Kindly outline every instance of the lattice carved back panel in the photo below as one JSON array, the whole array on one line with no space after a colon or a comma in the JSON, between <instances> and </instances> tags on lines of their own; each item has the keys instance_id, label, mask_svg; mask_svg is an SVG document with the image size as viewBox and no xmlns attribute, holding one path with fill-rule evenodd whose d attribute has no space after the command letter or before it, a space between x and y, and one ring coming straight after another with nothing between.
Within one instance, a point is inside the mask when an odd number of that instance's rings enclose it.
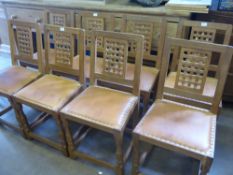
<instances>
[{"instance_id":1,"label":"lattice carved back panel","mask_svg":"<svg viewBox=\"0 0 233 175\"><path fill-rule=\"evenodd\" d=\"M175 88L187 90L192 91L198 93L202 93L203 91L207 75L211 57L211 53L209 52L194 49L182 48L181 50L178 68L176 80L175 84Z\"/></svg>"},{"instance_id":2,"label":"lattice carved back panel","mask_svg":"<svg viewBox=\"0 0 233 175\"><path fill-rule=\"evenodd\" d=\"M33 44L32 31L30 27L28 27L18 26L16 29L17 42L17 46L18 52L20 56L24 56L32 58L33 56Z\"/></svg>"},{"instance_id":3,"label":"lattice carved back panel","mask_svg":"<svg viewBox=\"0 0 233 175\"><path fill-rule=\"evenodd\" d=\"M153 23L148 22L134 21L128 21L127 24L127 32L137 34L143 35L144 37L144 53L149 54L150 56L151 51L153 35L153 27L154 29ZM136 44L135 42L131 42L129 43L130 51L131 52L135 53L136 48Z\"/></svg>"},{"instance_id":4,"label":"lattice carved back panel","mask_svg":"<svg viewBox=\"0 0 233 175\"><path fill-rule=\"evenodd\" d=\"M83 24L83 28L88 31L100 30L104 30L104 19L100 17L84 17ZM87 32L86 35L86 41L88 48L91 44L91 36L90 32ZM103 47L103 37L97 37L97 47Z\"/></svg>"},{"instance_id":5,"label":"lattice carved back panel","mask_svg":"<svg viewBox=\"0 0 233 175\"><path fill-rule=\"evenodd\" d=\"M74 54L74 38L72 34L61 32L54 32L54 41L55 59L55 64L64 66L68 67L72 67Z\"/></svg>"},{"instance_id":6,"label":"lattice carved back panel","mask_svg":"<svg viewBox=\"0 0 233 175\"><path fill-rule=\"evenodd\" d=\"M128 57L128 42L124 40L113 39L109 38L104 38L104 60L103 73L104 75L111 76L119 78L125 78L126 70L126 65Z\"/></svg>"},{"instance_id":7,"label":"lattice carved back panel","mask_svg":"<svg viewBox=\"0 0 233 175\"><path fill-rule=\"evenodd\" d=\"M66 26L66 19L67 21L66 16L65 14L51 13L50 16L50 23L55 25L62 26Z\"/></svg>"},{"instance_id":8,"label":"lattice carved back panel","mask_svg":"<svg viewBox=\"0 0 233 175\"><path fill-rule=\"evenodd\" d=\"M216 31L215 29L211 29L202 27L192 27L192 29L190 37L191 40L203 41L204 42L209 42L213 43L215 39Z\"/></svg>"}]
</instances>

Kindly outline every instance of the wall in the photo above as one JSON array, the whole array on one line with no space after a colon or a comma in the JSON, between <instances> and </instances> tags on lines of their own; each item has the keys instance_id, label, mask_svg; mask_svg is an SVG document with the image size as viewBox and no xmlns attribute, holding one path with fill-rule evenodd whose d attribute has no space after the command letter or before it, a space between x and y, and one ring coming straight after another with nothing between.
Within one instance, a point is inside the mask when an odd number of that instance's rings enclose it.
<instances>
[{"instance_id":1,"label":"wall","mask_svg":"<svg viewBox=\"0 0 233 175\"><path fill-rule=\"evenodd\" d=\"M7 22L6 17L3 6L1 4L0 6L0 27L1 25L0 30L0 36L1 44L7 44L8 46L9 42L8 35Z\"/></svg>"}]
</instances>

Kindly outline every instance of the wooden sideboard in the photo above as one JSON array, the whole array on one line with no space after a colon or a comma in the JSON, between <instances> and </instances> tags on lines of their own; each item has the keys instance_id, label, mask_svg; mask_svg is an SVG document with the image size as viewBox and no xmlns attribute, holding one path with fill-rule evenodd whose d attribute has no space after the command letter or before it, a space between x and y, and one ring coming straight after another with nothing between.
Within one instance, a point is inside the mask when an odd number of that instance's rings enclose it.
<instances>
[{"instance_id":1,"label":"wooden sideboard","mask_svg":"<svg viewBox=\"0 0 233 175\"><path fill-rule=\"evenodd\" d=\"M167 30L169 36L176 36L177 25L181 18L190 18L192 12L186 11L167 10L164 6L151 8L146 8L139 5L135 3L130 2L127 0L122 0L114 1L105 5L88 3L81 3L77 0L68 0L64 1L60 0L40 0L36 1L20 0L0 0L0 23L5 23L6 25L6 20L13 17L17 19L21 19L29 21L39 21L43 24L44 23L58 24L63 25L60 23L65 22L67 26L77 26L75 17L76 18L80 12L87 11L93 12L95 14L101 12L114 14L115 20L115 31L121 30L122 16L126 14L133 14L153 16L164 16L168 17L169 21L168 32ZM8 44L9 42L7 37L7 28L5 26L0 32L0 38L2 38L2 44ZM51 20L56 18L56 21Z\"/></svg>"}]
</instances>

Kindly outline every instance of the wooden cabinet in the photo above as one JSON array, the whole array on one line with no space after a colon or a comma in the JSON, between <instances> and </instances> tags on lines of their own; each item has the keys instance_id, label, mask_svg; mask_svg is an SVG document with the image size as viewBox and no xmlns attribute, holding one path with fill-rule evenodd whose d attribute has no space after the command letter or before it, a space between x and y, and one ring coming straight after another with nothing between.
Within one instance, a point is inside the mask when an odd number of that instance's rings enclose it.
<instances>
[{"instance_id":1,"label":"wooden cabinet","mask_svg":"<svg viewBox=\"0 0 233 175\"><path fill-rule=\"evenodd\" d=\"M111 5L99 6L93 7L93 5L89 7L88 5L84 7L84 6L78 4L74 7L70 7L68 3L66 8L63 1L61 1L62 6L60 8L60 4L55 4L53 5L47 1L42 3L36 2L32 2L29 4L23 1L21 2L15 1L15 3L11 2L9 3L5 2L3 5L5 8L5 12L8 19L13 17L16 19L29 21L33 22L38 21L42 24L48 23L49 24L53 24L63 26L69 26L74 27L78 26L78 20L80 13L88 12L94 15L103 13L111 15L114 15L114 31L122 31L123 21L123 16L128 14L152 16L163 16L167 17L169 22L168 27L168 36L176 36L177 25L181 18L189 18L191 14L186 12L184 13L173 11L166 11L165 7L151 8L149 9L138 6L131 6L127 7L123 5L122 6L118 5ZM106 25L106 29L110 28ZM108 24L108 22L105 23Z\"/></svg>"}]
</instances>

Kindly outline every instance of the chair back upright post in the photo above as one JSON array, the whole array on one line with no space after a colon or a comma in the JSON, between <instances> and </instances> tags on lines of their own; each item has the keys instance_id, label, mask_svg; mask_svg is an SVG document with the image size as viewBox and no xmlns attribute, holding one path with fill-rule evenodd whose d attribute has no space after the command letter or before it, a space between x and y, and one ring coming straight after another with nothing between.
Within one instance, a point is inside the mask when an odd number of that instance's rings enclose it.
<instances>
[{"instance_id":1,"label":"chair back upright post","mask_svg":"<svg viewBox=\"0 0 233 175\"><path fill-rule=\"evenodd\" d=\"M167 29L167 23L166 18L156 17L141 16L135 15L125 15L124 18L123 27L125 32L143 35L145 39L144 44L143 60L151 61L155 62L155 67L159 69L160 70L162 53L164 45ZM135 55L135 43L131 42L130 43L130 49L129 56L131 56ZM152 52L156 52L158 54L156 54Z\"/></svg>"},{"instance_id":2,"label":"chair back upright post","mask_svg":"<svg viewBox=\"0 0 233 175\"><path fill-rule=\"evenodd\" d=\"M51 25L47 24L46 26L45 24L45 52L46 68L47 72L56 71L66 74L71 75L77 75L79 78L80 83L85 84L84 71L84 66L85 44L85 31L82 29L67 27L63 27ZM51 48L51 43L54 43L54 48ZM51 35L53 39L53 41L51 41L51 40ZM76 52L77 49L77 54Z\"/></svg>"},{"instance_id":3,"label":"chair back upright post","mask_svg":"<svg viewBox=\"0 0 233 175\"><path fill-rule=\"evenodd\" d=\"M196 21L188 20L181 20L178 26L177 33L176 37L190 40L194 40L203 42L214 43L229 45L232 32L232 25L228 24L209 22ZM178 57L180 49L176 48L174 51L173 56L173 60L171 66L171 71L176 71L178 62ZM215 72L217 77L219 71L214 64L210 67ZM224 35L222 41L217 41L216 39L219 34L220 34Z\"/></svg>"},{"instance_id":4,"label":"chair back upright post","mask_svg":"<svg viewBox=\"0 0 233 175\"><path fill-rule=\"evenodd\" d=\"M206 102L211 104L209 110L217 115L223 92L224 87L226 80L233 53L233 48L230 46L222 45L211 43L202 42L171 38L167 38L166 41L163 53L163 60L160 74L158 91L157 92L157 99L163 99L163 95L166 93L177 95L187 98L191 98L194 100L198 101L202 100ZM211 58L209 56L211 52L216 52L220 54L220 61L219 65L220 75L218 78L216 89L213 97L203 95L203 87L205 83ZM165 87L164 85L168 70L169 64L170 55L172 47L181 47L181 49L178 66L178 72L176 76L176 83L174 88Z\"/></svg>"},{"instance_id":5,"label":"chair back upright post","mask_svg":"<svg viewBox=\"0 0 233 175\"><path fill-rule=\"evenodd\" d=\"M30 65L37 66L40 72L44 73L44 67L43 62L44 64L42 49L42 39L41 28L39 24L37 23L23 21L10 19L9 21L8 19L8 28L10 44L11 56L12 64L15 65L19 65L19 62L23 62L28 64ZM34 32L36 34L36 38L32 37ZM36 46L33 44L36 43Z\"/></svg>"},{"instance_id":6,"label":"chair back upright post","mask_svg":"<svg viewBox=\"0 0 233 175\"><path fill-rule=\"evenodd\" d=\"M140 76L142 63L143 51L143 43L144 37L141 35L121 33L111 32L97 31L93 31L92 34L91 55L90 84L95 85L97 80L106 81L113 83L121 84L132 87L132 93L137 96L141 95L139 87L140 83ZM134 72L134 76L132 80L126 79L127 63L128 57L129 43L132 41L136 43L135 66ZM103 66L101 72L96 72L97 51L98 43L98 37L102 37L104 45L103 56Z\"/></svg>"}]
</instances>

